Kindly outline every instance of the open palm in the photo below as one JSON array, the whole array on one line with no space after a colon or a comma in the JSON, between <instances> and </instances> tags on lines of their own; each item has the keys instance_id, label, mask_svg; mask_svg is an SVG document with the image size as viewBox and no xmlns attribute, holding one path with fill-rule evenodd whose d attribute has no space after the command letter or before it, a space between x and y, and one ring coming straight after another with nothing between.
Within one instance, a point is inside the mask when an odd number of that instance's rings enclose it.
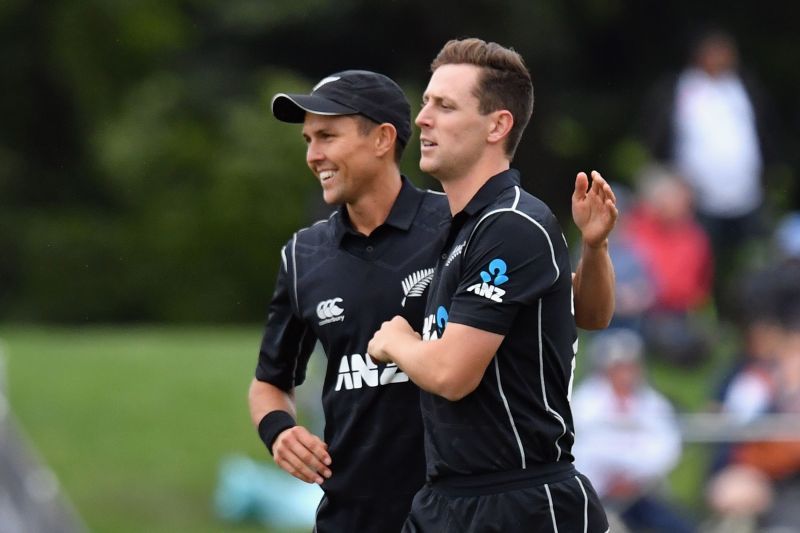
<instances>
[{"instance_id":1,"label":"open palm","mask_svg":"<svg viewBox=\"0 0 800 533\"><path fill-rule=\"evenodd\" d=\"M572 198L572 213L574 222L581 232L584 243L589 246L595 247L603 244L615 226L618 215L615 196L611 188L598 171L592 171L592 183L590 188L588 177L584 171L577 174L575 188Z\"/></svg>"}]
</instances>

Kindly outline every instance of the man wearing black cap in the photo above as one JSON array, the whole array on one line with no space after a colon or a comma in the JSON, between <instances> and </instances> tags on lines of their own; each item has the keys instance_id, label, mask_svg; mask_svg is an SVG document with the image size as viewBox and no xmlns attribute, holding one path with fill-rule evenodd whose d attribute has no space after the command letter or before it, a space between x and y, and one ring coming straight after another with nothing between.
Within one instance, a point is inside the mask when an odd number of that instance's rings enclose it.
<instances>
[{"instance_id":1,"label":"man wearing black cap","mask_svg":"<svg viewBox=\"0 0 800 533\"><path fill-rule=\"evenodd\" d=\"M366 352L367 342L383 321L399 313L416 331L422 331L426 289L441 249L441 239L450 219L445 195L418 189L399 173L398 161L411 134L409 105L400 87L386 76L366 71L343 71L321 80L309 95L276 94L271 110L278 120L303 124L308 166L321 183L325 202L341 206L326 220L296 232L282 250L280 271L270 306L256 371L249 393L251 415L261 437L280 467L302 480L321 484L325 494L317 511L316 532L398 532L407 516L412 497L426 479L418 390L395 364L375 364ZM318 339L328 358L322 396L326 423L324 440L295 424L294 387L304 382L307 360ZM606 186L600 177L589 190L584 174L579 180L574 203L582 232L609 233L617 211L606 203ZM613 274L576 292L576 308L587 326L604 325L610 318L613 302L605 296L613 291ZM609 267L602 256L588 259L593 268L583 279Z\"/></svg>"}]
</instances>

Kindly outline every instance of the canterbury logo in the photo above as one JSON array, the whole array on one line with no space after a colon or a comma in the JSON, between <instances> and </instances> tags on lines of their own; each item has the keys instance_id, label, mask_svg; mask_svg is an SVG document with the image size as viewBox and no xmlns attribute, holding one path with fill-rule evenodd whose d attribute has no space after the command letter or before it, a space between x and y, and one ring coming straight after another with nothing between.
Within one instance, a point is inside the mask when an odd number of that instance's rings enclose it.
<instances>
[{"instance_id":1,"label":"canterbury logo","mask_svg":"<svg viewBox=\"0 0 800 533\"><path fill-rule=\"evenodd\" d=\"M402 286L404 294L404 297L401 304L404 308L406 301L406 299L410 297L420 297L432 280L434 272L433 267L415 272L407 277L402 282Z\"/></svg>"},{"instance_id":2,"label":"canterbury logo","mask_svg":"<svg viewBox=\"0 0 800 533\"><path fill-rule=\"evenodd\" d=\"M335 298L327 300L318 303L316 310L317 315L320 319L319 325L324 325L332 322L343 321L344 319L343 315L344 309L337 304L343 302L342 298Z\"/></svg>"}]
</instances>

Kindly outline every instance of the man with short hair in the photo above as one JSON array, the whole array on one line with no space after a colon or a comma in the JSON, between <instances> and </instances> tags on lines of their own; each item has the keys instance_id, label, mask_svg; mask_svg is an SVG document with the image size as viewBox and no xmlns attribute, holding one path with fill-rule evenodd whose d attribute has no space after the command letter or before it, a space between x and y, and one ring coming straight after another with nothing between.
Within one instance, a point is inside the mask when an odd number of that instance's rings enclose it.
<instances>
[{"instance_id":1,"label":"man with short hair","mask_svg":"<svg viewBox=\"0 0 800 533\"><path fill-rule=\"evenodd\" d=\"M569 399L573 378L577 337L572 307L569 254L560 227L546 205L520 188L518 172L509 166L520 138L533 110L533 90L530 75L520 55L497 44L475 39L449 41L432 63L432 73L416 123L420 127L421 169L437 178L446 192L452 219L430 287L421 337L401 316L386 322L369 343L368 353L382 364L395 364L420 387L428 483L417 493L403 531L412 532L606 532L609 526L602 506L589 480L574 469L571 451L575 435Z\"/></svg>"},{"instance_id":2,"label":"man with short hair","mask_svg":"<svg viewBox=\"0 0 800 533\"><path fill-rule=\"evenodd\" d=\"M321 484L325 494L317 511L316 532L399 532L409 510L414 493L423 485L425 464L418 389L395 364L375 364L367 354L367 342L383 321L400 314L416 331L422 331L425 299L450 214L443 194L419 190L400 174L397 161L411 134L410 107L401 89L391 79L371 71L343 71L323 79L309 95L276 94L271 110L278 120L303 124L302 132L307 144L307 164L322 186L324 201L341 206L327 219L297 232L283 249L281 266L270 306L255 376L248 395L252 419L277 465L301 480ZM585 245L583 263L576 273L576 309L587 327L605 327L612 313L613 272L603 247L587 250L587 246L602 241L614 225L616 214L610 187L597 175L590 189L584 173L577 180L573 204L577 225L594 240ZM295 423L294 388L304 382L306 365L317 339L328 357L322 395L326 423L324 441Z\"/></svg>"}]
</instances>

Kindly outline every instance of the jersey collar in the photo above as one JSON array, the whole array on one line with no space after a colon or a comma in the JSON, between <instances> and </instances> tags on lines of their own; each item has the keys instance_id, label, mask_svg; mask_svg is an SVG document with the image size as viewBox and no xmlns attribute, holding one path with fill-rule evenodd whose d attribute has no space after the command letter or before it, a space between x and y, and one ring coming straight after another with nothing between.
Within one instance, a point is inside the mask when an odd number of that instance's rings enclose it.
<instances>
[{"instance_id":1,"label":"jersey collar","mask_svg":"<svg viewBox=\"0 0 800 533\"><path fill-rule=\"evenodd\" d=\"M471 216L479 212L496 200L499 194L503 191L513 186L518 186L520 182L519 172L512 168L495 175L484 184L467 204L462 211Z\"/></svg>"},{"instance_id":2,"label":"jersey collar","mask_svg":"<svg viewBox=\"0 0 800 533\"><path fill-rule=\"evenodd\" d=\"M416 215L417 211L425 193L421 190L415 187L405 176L401 176L402 182L401 189L395 202L384 224L389 225L402 230L408 230L411 226Z\"/></svg>"},{"instance_id":3,"label":"jersey collar","mask_svg":"<svg viewBox=\"0 0 800 533\"><path fill-rule=\"evenodd\" d=\"M407 177L401 176L402 183L400 192L382 226L390 226L405 231L410 229L418 210L424 196L425 192L414 186ZM356 234L349 221L346 206L340 205L338 208L338 214L334 228L334 236L339 243L346 233Z\"/></svg>"}]
</instances>

